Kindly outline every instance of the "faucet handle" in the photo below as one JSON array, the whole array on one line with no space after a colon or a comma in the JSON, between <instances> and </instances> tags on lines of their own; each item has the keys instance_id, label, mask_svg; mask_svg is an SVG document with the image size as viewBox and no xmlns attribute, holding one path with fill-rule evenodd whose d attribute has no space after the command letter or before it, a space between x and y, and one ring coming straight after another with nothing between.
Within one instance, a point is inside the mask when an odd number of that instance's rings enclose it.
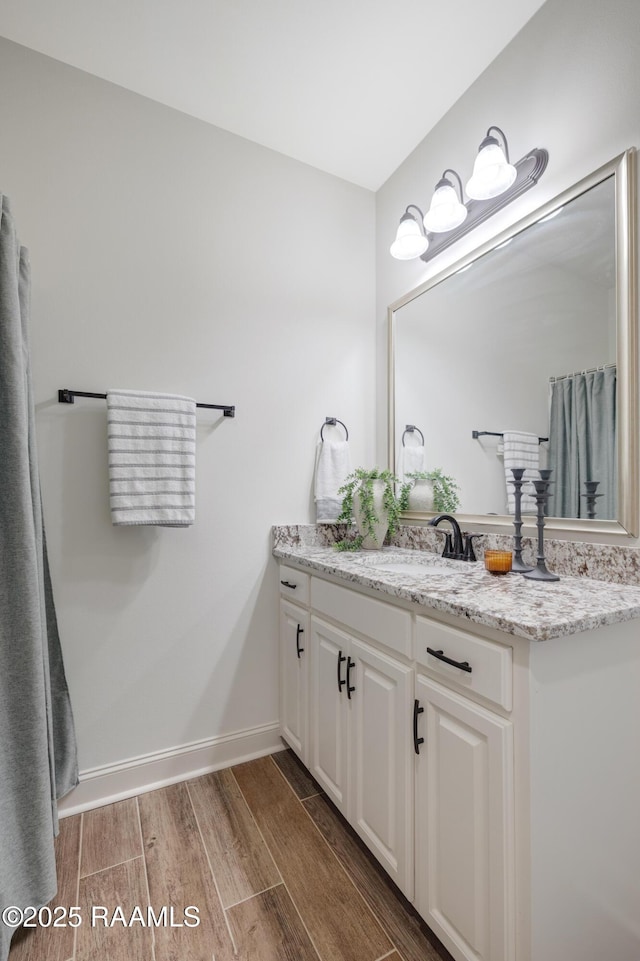
<instances>
[{"instance_id":1,"label":"faucet handle","mask_svg":"<svg viewBox=\"0 0 640 961\"><path fill-rule=\"evenodd\" d=\"M435 528L437 534L438 534L444 538L444 548L442 553L442 557L447 558L454 556L452 537L452 532L439 529L440 528Z\"/></svg>"},{"instance_id":2,"label":"faucet handle","mask_svg":"<svg viewBox=\"0 0 640 961\"><path fill-rule=\"evenodd\" d=\"M481 533L475 533L463 532L464 540L463 560L473 562L477 561L473 546L473 539L485 536Z\"/></svg>"}]
</instances>

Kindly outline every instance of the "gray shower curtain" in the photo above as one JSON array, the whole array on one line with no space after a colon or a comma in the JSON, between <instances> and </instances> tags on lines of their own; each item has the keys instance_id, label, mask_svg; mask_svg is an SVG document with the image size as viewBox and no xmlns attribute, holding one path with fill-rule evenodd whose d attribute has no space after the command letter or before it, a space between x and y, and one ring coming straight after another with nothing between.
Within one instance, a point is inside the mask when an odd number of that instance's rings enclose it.
<instances>
[{"instance_id":1,"label":"gray shower curtain","mask_svg":"<svg viewBox=\"0 0 640 961\"><path fill-rule=\"evenodd\" d=\"M45 544L38 477L28 343L30 276L27 250L20 247L8 199L0 194L0 713L0 913L6 906L42 906L57 893L53 840L57 830L57 800L78 783L75 734L58 633ZM0 961L7 956L13 931L0 920Z\"/></svg>"},{"instance_id":2,"label":"gray shower curtain","mask_svg":"<svg viewBox=\"0 0 640 961\"><path fill-rule=\"evenodd\" d=\"M548 508L549 516L580 518L587 516L584 480L599 480L597 491L596 518L615 519L617 514L616 382L616 367L612 365L602 369L573 374L552 383L549 442L549 465L553 470L553 483Z\"/></svg>"}]
</instances>

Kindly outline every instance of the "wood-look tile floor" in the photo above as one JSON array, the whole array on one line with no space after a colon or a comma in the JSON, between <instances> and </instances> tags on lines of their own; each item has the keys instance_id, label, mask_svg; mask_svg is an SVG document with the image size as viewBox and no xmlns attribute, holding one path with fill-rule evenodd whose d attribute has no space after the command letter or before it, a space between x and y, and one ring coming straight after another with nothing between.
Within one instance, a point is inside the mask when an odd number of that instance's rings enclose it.
<instances>
[{"instance_id":1,"label":"wood-look tile floor","mask_svg":"<svg viewBox=\"0 0 640 961\"><path fill-rule=\"evenodd\" d=\"M290 750L285 751L63 820L56 845L59 891L50 908L80 906L82 924L78 927L19 929L14 938L8 961L383 961L450 961L450 957L391 882ZM167 907L166 923L146 926L148 905L158 916L163 905ZM195 916L189 906L198 908L198 927L184 925ZM98 907L96 924L90 922Z\"/></svg>"}]
</instances>

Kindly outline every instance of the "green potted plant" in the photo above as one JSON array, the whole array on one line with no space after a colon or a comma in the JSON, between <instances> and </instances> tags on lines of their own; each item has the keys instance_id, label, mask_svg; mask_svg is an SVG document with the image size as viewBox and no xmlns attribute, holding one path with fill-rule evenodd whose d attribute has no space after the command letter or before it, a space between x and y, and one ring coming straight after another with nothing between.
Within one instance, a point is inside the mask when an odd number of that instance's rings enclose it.
<instances>
[{"instance_id":1,"label":"green potted plant","mask_svg":"<svg viewBox=\"0 0 640 961\"><path fill-rule=\"evenodd\" d=\"M401 511L425 509L431 509L438 513L454 513L460 506L459 488L453 477L444 474L440 468L436 468L430 471L419 471L405 475L412 479L412 483L402 484L399 501ZM428 508L416 503L412 504L411 492L417 489L420 482L431 484L433 489L433 503L432 508Z\"/></svg>"},{"instance_id":2,"label":"green potted plant","mask_svg":"<svg viewBox=\"0 0 640 961\"><path fill-rule=\"evenodd\" d=\"M358 531L356 538L344 538L336 544L338 550L380 549L388 532L391 536L397 527L400 510L400 504L394 489L399 480L389 470L358 468L348 476L338 493L343 495L342 508L338 521L350 524L355 521Z\"/></svg>"}]
</instances>

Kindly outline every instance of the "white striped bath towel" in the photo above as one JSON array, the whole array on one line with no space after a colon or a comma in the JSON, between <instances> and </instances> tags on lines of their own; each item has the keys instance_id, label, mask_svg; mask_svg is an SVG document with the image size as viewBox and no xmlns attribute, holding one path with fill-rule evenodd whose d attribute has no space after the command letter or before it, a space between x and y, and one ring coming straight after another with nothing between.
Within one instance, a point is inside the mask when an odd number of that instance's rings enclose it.
<instances>
[{"instance_id":1,"label":"white striped bath towel","mask_svg":"<svg viewBox=\"0 0 640 961\"><path fill-rule=\"evenodd\" d=\"M507 496L507 510L509 514L513 514L515 509L514 488L513 489L511 468L526 468L523 478L525 482L522 488L521 513L534 513L536 509L535 490L530 482L532 478L538 479L539 457L539 440L537 435L526 432L504 430L503 435L504 464Z\"/></svg>"},{"instance_id":2,"label":"white striped bath towel","mask_svg":"<svg viewBox=\"0 0 640 961\"><path fill-rule=\"evenodd\" d=\"M196 405L194 399L177 395L140 391L108 390L107 394L110 501L112 523L117 526L148 525L183 527L193 524L195 517L195 455Z\"/></svg>"}]
</instances>

